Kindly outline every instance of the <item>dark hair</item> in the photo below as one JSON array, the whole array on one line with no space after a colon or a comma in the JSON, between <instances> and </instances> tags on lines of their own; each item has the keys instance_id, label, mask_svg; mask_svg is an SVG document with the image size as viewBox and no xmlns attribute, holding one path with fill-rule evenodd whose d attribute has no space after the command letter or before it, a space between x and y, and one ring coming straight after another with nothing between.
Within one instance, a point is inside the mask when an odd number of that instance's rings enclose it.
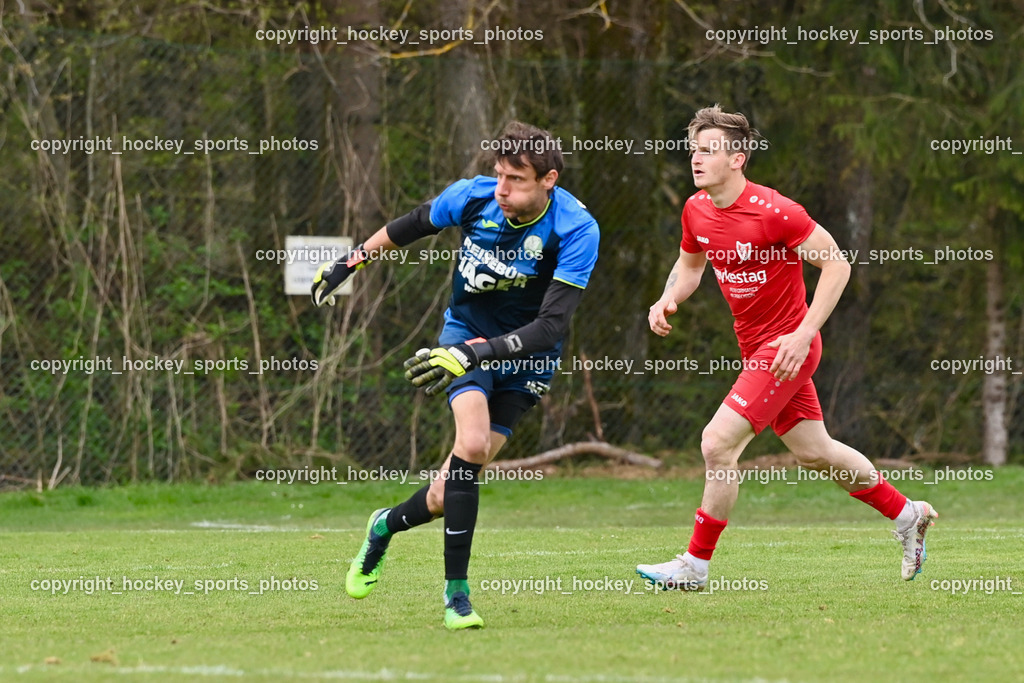
<instances>
[{"instance_id":1,"label":"dark hair","mask_svg":"<svg viewBox=\"0 0 1024 683\"><path fill-rule=\"evenodd\" d=\"M718 129L722 130L729 147L730 152L741 152L745 154L745 160L742 168L745 170L752 151L756 147L755 136L760 134L751 128L747 118L741 113L727 113L723 111L719 104L698 110L689 125L687 135L691 151L695 152L697 135L704 130L713 129Z\"/></svg>"},{"instance_id":2,"label":"dark hair","mask_svg":"<svg viewBox=\"0 0 1024 683\"><path fill-rule=\"evenodd\" d=\"M559 140L552 137L548 131L513 119L507 124L493 146L495 161L504 160L517 169L521 169L530 166L535 170L538 180L553 169L560 173L564 166Z\"/></svg>"}]
</instances>

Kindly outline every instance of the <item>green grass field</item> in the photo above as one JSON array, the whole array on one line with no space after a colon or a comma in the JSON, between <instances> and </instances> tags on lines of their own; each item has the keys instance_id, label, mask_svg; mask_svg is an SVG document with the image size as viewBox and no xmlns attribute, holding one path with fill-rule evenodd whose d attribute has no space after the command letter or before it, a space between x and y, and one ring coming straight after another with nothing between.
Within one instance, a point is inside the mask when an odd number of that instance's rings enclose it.
<instances>
[{"instance_id":1,"label":"green grass field","mask_svg":"<svg viewBox=\"0 0 1024 683\"><path fill-rule=\"evenodd\" d=\"M912 497L929 499L942 515L928 539L929 561L916 581L899 580L900 552L888 522L829 483L745 482L710 575L758 589L694 594L648 591L633 570L638 562L664 562L685 546L703 482L674 479L631 481L586 478L494 483L484 486L470 575L473 602L488 624L482 631L449 633L442 627L442 535L438 522L395 537L380 586L369 598L356 602L343 593L346 565L358 548L369 511L404 498L414 488L395 484L302 485L146 486L0 494L0 576L5 621L0 636L1 680L289 680L293 679L582 682L649 681L1019 680L1024 668L1020 626L1024 610L1024 523L1020 516L1024 469L996 470L991 481L896 484ZM50 593L38 582L98 578L105 584ZM942 589L942 581L998 578L957 595ZM179 593L138 583L158 579L183 581ZM126 590L125 577L141 589Z\"/></svg>"}]
</instances>

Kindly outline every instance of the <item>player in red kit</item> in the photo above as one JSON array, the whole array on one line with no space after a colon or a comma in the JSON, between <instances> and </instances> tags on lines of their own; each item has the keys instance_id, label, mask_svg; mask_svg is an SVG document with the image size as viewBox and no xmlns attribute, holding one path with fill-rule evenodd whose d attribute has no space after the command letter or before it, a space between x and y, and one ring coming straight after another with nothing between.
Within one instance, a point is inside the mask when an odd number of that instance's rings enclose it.
<instances>
[{"instance_id":1,"label":"player in red kit","mask_svg":"<svg viewBox=\"0 0 1024 683\"><path fill-rule=\"evenodd\" d=\"M848 280L851 269L831 235L807 215L803 207L770 188L747 181L743 172L755 140L745 115L724 113L718 105L699 110L688 128L693 178L698 191L683 206L681 251L660 299L650 307L649 322L653 332L664 337L673 329L666 319L697 288L708 261L732 312L744 369L703 433L701 447L707 470L704 492L687 552L665 563L637 566L637 573L663 587L697 591L706 586L709 562L739 492L737 462L747 444L766 426L770 426L804 467L824 471L850 494L896 522L895 536L903 544L902 579L913 580L925 559L925 533L938 515L928 502L910 500L884 479L863 454L829 437L812 378L820 360L822 348L819 330L835 307ZM822 271L813 297L808 307L802 270L804 260Z\"/></svg>"}]
</instances>

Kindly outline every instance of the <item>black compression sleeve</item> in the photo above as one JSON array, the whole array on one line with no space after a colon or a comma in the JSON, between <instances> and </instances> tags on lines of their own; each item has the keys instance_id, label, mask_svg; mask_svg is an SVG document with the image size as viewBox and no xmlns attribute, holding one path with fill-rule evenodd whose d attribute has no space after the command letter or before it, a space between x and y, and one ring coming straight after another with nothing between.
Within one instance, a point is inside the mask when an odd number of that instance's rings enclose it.
<instances>
[{"instance_id":1,"label":"black compression sleeve","mask_svg":"<svg viewBox=\"0 0 1024 683\"><path fill-rule=\"evenodd\" d=\"M430 220L431 202L425 202L407 214L393 220L386 225L387 236L396 246L403 247L423 237L438 234L441 230L433 225Z\"/></svg>"},{"instance_id":2,"label":"black compression sleeve","mask_svg":"<svg viewBox=\"0 0 1024 683\"><path fill-rule=\"evenodd\" d=\"M504 360L521 357L540 351L551 349L567 332L571 318L580 302L584 289L558 281L552 281L549 285L537 316L535 320L507 334L492 338L486 342L470 345L480 362L488 360Z\"/></svg>"}]
</instances>

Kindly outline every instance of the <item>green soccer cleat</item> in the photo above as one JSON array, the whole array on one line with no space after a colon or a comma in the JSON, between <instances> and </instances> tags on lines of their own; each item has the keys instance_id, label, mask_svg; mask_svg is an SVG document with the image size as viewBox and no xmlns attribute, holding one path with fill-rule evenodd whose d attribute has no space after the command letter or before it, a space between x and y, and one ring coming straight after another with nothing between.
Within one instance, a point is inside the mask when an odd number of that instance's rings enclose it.
<instances>
[{"instance_id":1,"label":"green soccer cleat","mask_svg":"<svg viewBox=\"0 0 1024 683\"><path fill-rule=\"evenodd\" d=\"M346 591L352 598L361 599L367 597L372 591L379 579L384 562L391 536L376 533L373 528L377 522L389 512L390 508L377 509L371 514L367 526L366 536L358 554L351 562L346 578Z\"/></svg>"},{"instance_id":2,"label":"green soccer cleat","mask_svg":"<svg viewBox=\"0 0 1024 683\"><path fill-rule=\"evenodd\" d=\"M473 609L467 594L461 591L454 594L446 604L444 620L445 627L450 630L457 630L484 627L483 619Z\"/></svg>"}]
</instances>

